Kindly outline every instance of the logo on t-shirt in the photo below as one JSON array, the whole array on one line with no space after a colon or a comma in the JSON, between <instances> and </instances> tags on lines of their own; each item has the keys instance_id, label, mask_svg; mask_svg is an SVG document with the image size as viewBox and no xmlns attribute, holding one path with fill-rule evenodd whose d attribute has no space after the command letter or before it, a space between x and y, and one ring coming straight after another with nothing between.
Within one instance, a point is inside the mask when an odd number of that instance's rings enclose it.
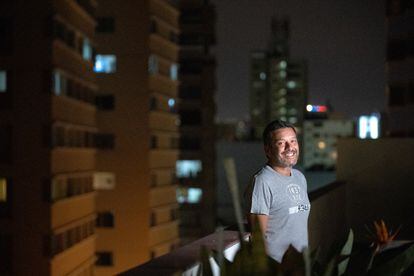
<instances>
[{"instance_id":1,"label":"logo on t-shirt","mask_svg":"<svg viewBox=\"0 0 414 276\"><path fill-rule=\"evenodd\" d=\"M287 194L290 200L295 203L298 204L302 202L301 191L301 189L299 185L295 184L291 184L287 186L286 191Z\"/></svg>"}]
</instances>

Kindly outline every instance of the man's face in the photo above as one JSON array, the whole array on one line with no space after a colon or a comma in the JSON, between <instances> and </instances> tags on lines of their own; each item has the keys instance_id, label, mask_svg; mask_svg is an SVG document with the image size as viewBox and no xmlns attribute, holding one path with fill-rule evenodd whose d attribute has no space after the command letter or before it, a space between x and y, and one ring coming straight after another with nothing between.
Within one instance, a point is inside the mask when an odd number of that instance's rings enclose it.
<instances>
[{"instance_id":1,"label":"man's face","mask_svg":"<svg viewBox=\"0 0 414 276\"><path fill-rule=\"evenodd\" d=\"M275 130L271 134L271 141L270 145L265 145L265 151L266 155L269 160L270 164L275 166L284 168L289 167L293 167L297 162L299 155L299 147L295 131L291 128L283 128Z\"/></svg>"}]
</instances>

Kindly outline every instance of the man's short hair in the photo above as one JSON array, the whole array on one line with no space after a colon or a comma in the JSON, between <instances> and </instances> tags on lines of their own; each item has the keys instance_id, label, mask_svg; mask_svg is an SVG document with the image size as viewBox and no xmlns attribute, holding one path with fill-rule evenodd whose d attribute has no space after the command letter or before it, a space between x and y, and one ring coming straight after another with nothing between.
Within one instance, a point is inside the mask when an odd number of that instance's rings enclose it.
<instances>
[{"instance_id":1,"label":"man's short hair","mask_svg":"<svg viewBox=\"0 0 414 276\"><path fill-rule=\"evenodd\" d=\"M296 134L296 130L293 125L281 120L274 120L267 125L263 132L263 141L264 145L268 145L270 144L272 140L271 133L276 130L278 129L285 128L289 128L293 129Z\"/></svg>"}]
</instances>

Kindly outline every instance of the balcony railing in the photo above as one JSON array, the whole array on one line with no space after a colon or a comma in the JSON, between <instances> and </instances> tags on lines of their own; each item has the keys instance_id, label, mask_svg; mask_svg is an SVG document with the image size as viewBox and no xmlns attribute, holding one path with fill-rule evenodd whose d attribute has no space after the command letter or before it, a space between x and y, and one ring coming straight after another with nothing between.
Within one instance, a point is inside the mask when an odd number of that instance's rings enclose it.
<instances>
[{"instance_id":1,"label":"balcony railing","mask_svg":"<svg viewBox=\"0 0 414 276\"><path fill-rule=\"evenodd\" d=\"M218 250L219 239L223 239L224 256L231 262L240 246L238 232L234 231L226 230L221 238L218 233L212 234L167 254L124 272L120 275L132 276L133 275L172 275L176 273L183 275L196 275L199 265L201 247L205 246L209 249ZM308 194L312 204L312 211L309 220L310 247L315 249L317 245L324 249L328 247L336 237L340 236L347 231L345 220L345 182L334 182ZM219 275L218 267L213 265L213 271L214 275ZM216 264L211 259L210 263Z\"/></svg>"}]
</instances>

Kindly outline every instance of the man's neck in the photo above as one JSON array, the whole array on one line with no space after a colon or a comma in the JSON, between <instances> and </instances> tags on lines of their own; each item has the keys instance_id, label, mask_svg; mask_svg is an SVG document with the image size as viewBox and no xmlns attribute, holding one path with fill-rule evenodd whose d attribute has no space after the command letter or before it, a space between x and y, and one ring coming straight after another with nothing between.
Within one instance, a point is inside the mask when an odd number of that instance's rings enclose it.
<instances>
[{"instance_id":1,"label":"man's neck","mask_svg":"<svg viewBox=\"0 0 414 276\"><path fill-rule=\"evenodd\" d=\"M269 163L269 164L273 169L274 170L279 173L285 176L291 176L291 174L292 168L290 167L282 167L272 164Z\"/></svg>"}]
</instances>

